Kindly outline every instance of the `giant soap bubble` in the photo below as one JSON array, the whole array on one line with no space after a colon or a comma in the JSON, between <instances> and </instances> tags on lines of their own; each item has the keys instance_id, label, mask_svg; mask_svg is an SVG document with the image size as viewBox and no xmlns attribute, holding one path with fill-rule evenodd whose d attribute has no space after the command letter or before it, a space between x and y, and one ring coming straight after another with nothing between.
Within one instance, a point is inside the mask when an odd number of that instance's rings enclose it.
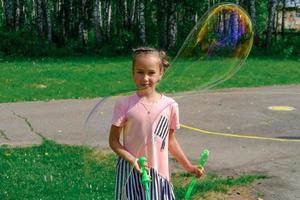
<instances>
[{"instance_id":1,"label":"giant soap bubble","mask_svg":"<svg viewBox=\"0 0 300 200\"><path fill-rule=\"evenodd\" d=\"M252 47L254 34L252 28L252 24L250 18L242 8L234 4L228 4L221 4L214 7L203 16L197 23L188 36L174 59L172 68L166 77L161 87L170 90L175 87L179 90L207 90L227 80L235 74L242 66L249 54Z\"/></svg>"},{"instance_id":2,"label":"giant soap bubble","mask_svg":"<svg viewBox=\"0 0 300 200\"><path fill-rule=\"evenodd\" d=\"M253 33L251 21L246 12L240 7L234 4L227 3L220 4L212 8L200 19L187 37L171 64L171 68L167 71L158 86L158 90L164 92L168 93L185 90L202 91L209 89L225 81L234 75L242 66L249 54L253 43ZM86 144L95 147L108 147L108 138L111 116L113 112L113 105L119 99L124 97L121 96L103 98L93 109L89 114L85 123L87 134ZM126 136L125 140L136 144L134 148L134 153L136 157L143 156L151 158L154 152L152 148L147 148L148 144L163 143L163 138L159 138L155 133L157 129L157 125L161 124L162 117L167 110L174 106L174 102L170 102L161 108L156 110L156 114L148 119L149 126L152 131L141 139L134 137ZM132 166L126 166L126 178L122 178L122 192L127 198L129 189L134 171ZM122 87L121 91L130 94L134 93L132 85ZM86 155L87 160L93 159L90 156L97 156L97 153ZM95 135L99 136L99 142L93 139ZM155 167L154 161L150 161L150 166ZM181 115L186 113L181 110Z\"/></svg>"}]
</instances>

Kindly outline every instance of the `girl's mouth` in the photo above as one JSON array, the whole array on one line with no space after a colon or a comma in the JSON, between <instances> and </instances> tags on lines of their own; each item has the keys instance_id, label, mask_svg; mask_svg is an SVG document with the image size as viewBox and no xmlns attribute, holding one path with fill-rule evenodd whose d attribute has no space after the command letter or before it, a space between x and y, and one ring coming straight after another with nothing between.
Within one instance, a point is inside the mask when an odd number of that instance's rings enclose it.
<instances>
[{"instance_id":1,"label":"girl's mouth","mask_svg":"<svg viewBox=\"0 0 300 200\"><path fill-rule=\"evenodd\" d=\"M142 87L150 87L150 84L141 84Z\"/></svg>"}]
</instances>

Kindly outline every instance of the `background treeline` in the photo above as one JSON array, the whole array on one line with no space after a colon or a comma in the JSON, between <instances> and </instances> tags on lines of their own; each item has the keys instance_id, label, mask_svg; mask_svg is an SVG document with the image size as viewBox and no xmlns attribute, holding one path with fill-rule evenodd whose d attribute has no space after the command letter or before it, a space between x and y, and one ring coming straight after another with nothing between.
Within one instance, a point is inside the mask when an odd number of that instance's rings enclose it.
<instances>
[{"instance_id":1,"label":"background treeline","mask_svg":"<svg viewBox=\"0 0 300 200\"><path fill-rule=\"evenodd\" d=\"M218 0L0 0L0 55L5 56L55 56L78 55L88 55L92 54L112 56L128 55L134 47L146 45L168 50L171 54L177 51L197 20L214 5L224 1ZM279 18L278 9L285 10L285 0L236 0L231 2L241 5L250 15L253 21L256 35L254 53L261 54L280 54L286 57L294 55L299 55L300 47L299 33L287 34L287 30L277 25L279 20L285 20Z\"/></svg>"}]
</instances>

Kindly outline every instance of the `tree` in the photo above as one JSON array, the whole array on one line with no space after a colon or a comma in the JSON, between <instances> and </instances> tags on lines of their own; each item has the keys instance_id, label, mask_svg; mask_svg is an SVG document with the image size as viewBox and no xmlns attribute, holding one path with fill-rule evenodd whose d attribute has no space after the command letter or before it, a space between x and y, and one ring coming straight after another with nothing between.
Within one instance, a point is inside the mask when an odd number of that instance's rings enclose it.
<instances>
[{"instance_id":1,"label":"tree","mask_svg":"<svg viewBox=\"0 0 300 200\"><path fill-rule=\"evenodd\" d=\"M40 37L44 38L46 34L45 27L45 25L46 21L45 23L44 13L43 4L43 0L36 0L35 2L36 4L35 3L36 8L35 6L36 12L36 22L38 29L38 30Z\"/></svg>"},{"instance_id":2,"label":"tree","mask_svg":"<svg viewBox=\"0 0 300 200\"><path fill-rule=\"evenodd\" d=\"M37 0L35 1L36 5L36 21L38 28L38 30L40 37L45 38L47 37L48 42L51 43L52 43L52 23L50 10L48 7L48 0Z\"/></svg>"},{"instance_id":3,"label":"tree","mask_svg":"<svg viewBox=\"0 0 300 200\"><path fill-rule=\"evenodd\" d=\"M281 36L284 40L285 36L285 16L286 4L286 0L282 0L282 7L281 12L282 10L281 14L282 14L281 18L282 16L281 21Z\"/></svg>"},{"instance_id":4,"label":"tree","mask_svg":"<svg viewBox=\"0 0 300 200\"><path fill-rule=\"evenodd\" d=\"M266 41L265 45L267 49L270 48L272 40L272 35L274 28L274 16L276 5L276 0L269 0L268 9L268 15L267 26L266 37Z\"/></svg>"},{"instance_id":5,"label":"tree","mask_svg":"<svg viewBox=\"0 0 300 200\"><path fill-rule=\"evenodd\" d=\"M138 20L139 18L138 22L139 26L138 25L139 31L139 38L141 45L145 45L146 41L146 29L145 12L145 4L144 0L139 0L138 3Z\"/></svg>"},{"instance_id":6,"label":"tree","mask_svg":"<svg viewBox=\"0 0 300 200\"><path fill-rule=\"evenodd\" d=\"M111 31L111 27L112 9L112 4L111 0L105 0L107 1L103 1L103 10L102 14L103 24L103 35L105 39L106 40L110 40Z\"/></svg>"},{"instance_id":7,"label":"tree","mask_svg":"<svg viewBox=\"0 0 300 200\"><path fill-rule=\"evenodd\" d=\"M86 13L86 0L82 0L80 1L79 12L79 21L78 30L79 40L83 46L86 46L87 42L87 35L85 19Z\"/></svg>"},{"instance_id":8,"label":"tree","mask_svg":"<svg viewBox=\"0 0 300 200\"><path fill-rule=\"evenodd\" d=\"M102 32L101 27L101 23L100 19L101 21L100 15L101 17L100 9L101 11L101 5L100 0L94 0L94 8L93 12L94 22L95 35L96 43L97 45L101 44L102 40Z\"/></svg>"},{"instance_id":9,"label":"tree","mask_svg":"<svg viewBox=\"0 0 300 200\"><path fill-rule=\"evenodd\" d=\"M11 0L3 0L4 13L5 17L6 26L9 31L13 31L14 29L14 18L13 11L14 7L13 6L13 1Z\"/></svg>"},{"instance_id":10,"label":"tree","mask_svg":"<svg viewBox=\"0 0 300 200\"><path fill-rule=\"evenodd\" d=\"M163 49L167 49L168 48L167 33L167 0L158 0L156 1L157 11L157 20L158 34L159 42L158 40L159 47Z\"/></svg>"},{"instance_id":11,"label":"tree","mask_svg":"<svg viewBox=\"0 0 300 200\"><path fill-rule=\"evenodd\" d=\"M254 40L256 45L257 44L259 43L259 35L257 29L256 13L256 9L255 2L257 1L253 0L250 0L250 16L252 21L254 33L255 40Z\"/></svg>"},{"instance_id":12,"label":"tree","mask_svg":"<svg viewBox=\"0 0 300 200\"><path fill-rule=\"evenodd\" d=\"M46 16L47 32L47 38L49 43L52 43L52 26L51 11L48 7L48 0L44 0L44 7Z\"/></svg>"},{"instance_id":13,"label":"tree","mask_svg":"<svg viewBox=\"0 0 300 200\"><path fill-rule=\"evenodd\" d=\"M191 30L208 9L225 0L107 0L0 0L0 35L7 38L0 38L4 41L0 47L0 51L5 53L16 52L18 51L8 50L18 41L24 42L24 54L28 54L27 49L39 48L45 44L52 43L61 48L66 48L66 51L59 52L71 52L76 51L81 47L90 47L85 50L91 50L97 45L97 52L112 53L117 49L119 53L122 49L129 49L137 45L146 45L155 46L168 51L170 53L175 52ZM285 22L285 5L287 0L251 0L247 1L243 0L229 0L245 8L248 8L253 24L255 36L255 46L260 43L259 39L264 37L264 46L270 47L274 34L274 30L281 31L282 38L286 37L284 28ZM218 15L218 20L223 23L221 28L225 30L232 28L232 33L239 33L240 29L239 20L238 16L234 13L226 15L229 20L224 20L225 14ZM281 19L275 11L276 5L280 5L282 12ZM93 40L88 43L88 36L94 36ZM40 51L36 50L31 52L39 54ZM233 44L237 40L231 37ZM274 27L279 25L281 20L281 27ZM20 47L18 52L23 52ZM300 47L296 47L293 49L300 49ZM296 41L294 45L298 45ZM15 31L17 34L13 35Z\"/></svg>"},{"instance_id":14,"label":"tree","mask_svg":"<svg viewBox=\"0 0 300 200\"><path fill-rule=\"evenodd\" d=\"M173 48L175 46L177 33L177 19L176 4L175 0L169 0L168 3L169 12L168 19L168 49L171 48Z\"/></svg>"}]
</instances>

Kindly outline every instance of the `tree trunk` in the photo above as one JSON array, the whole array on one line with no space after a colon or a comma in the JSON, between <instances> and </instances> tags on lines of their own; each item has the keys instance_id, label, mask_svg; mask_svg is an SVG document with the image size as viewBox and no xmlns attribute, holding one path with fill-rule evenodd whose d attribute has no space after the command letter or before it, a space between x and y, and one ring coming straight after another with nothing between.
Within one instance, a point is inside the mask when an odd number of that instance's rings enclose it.
<instances>
[{"instance_id":1,"label":"tree trunk","mask_svg":"<svg viewBox=\"0 0 300 200\"><path fill-rule=\"evenodd\" d=\"M112 2L110 0L106 0L108 1L105 1L104 8L105 13L104 14L104 19L105 35L107 40L110 40L111 26L111 22L112 8L112 4L111 6Z\"/></svg>"},{"instance_id":2,"label":"tree trunk","mask_svg":"<svg viewBox=\"0 0 300 200\"><path fill-rule=\"evenodd\" d=\"M43 9L42 4L42 0L38 0L34 1L36 2L36 21L38 29L39 34L41 38L44 38L45 37L44 20Z\"/></svg>"},{"instance_id":3,"label":"tree trunk","mask_svg":"<svg viewBox=\"0 0 300 200\"><path fill-rule=\"evenodd\" d=\"M102 34L104 39L106 40L110 40L111 26L111 22L112 8L111 4L112 4L111 0L107 0L102 2L104 4L101 4L102 8L101 8L103 12L102 17L102 28L103 34Z\"/></svg>"},{"instance_id":4,"label":"tree trunk","mask_svg":"<svg viewBox=\"0 0 300 200\"><path fill-rule=\"evenodd\" d=\"M168 27L168 49L174 47L176 42L177 30L177 18L176 5L175 0L169 0L169 9L167 9L171 12L169 12Z\"/></svg>"},{"instance_id":5,"label":"tree trunk","mask_svg":"<svg viewBox=\"0 0 300 200\"><path fill-rule=\"evenodd\" d=\"M74 12L73 11L73 7L72 0L62 0L61 4L62 6L62 8L60 10L62 18L61 21L61 30L63 37L63 41L67 41L71 39L71 38L74 34L75 30L77 30L77 26L78 24L73 21L75 20L72 20L72 15L74 14L76 17L77 20L79 18L79 22L80 24L81 17L80 13L81 9L81 1L76 1L78 2L77 5L78 5L77 9L79 13L79 15L78 17L78 13Z\"/></svg>"},{"instance_id":6,"label":"tree trunk","mask_svg":"<svg viewBox=\"0 0 300 200\"><path fill-rule=\"evenodd\" d=\"M42 3L44 3L44 8L46 16L47 32L47 38L49 43L52 43L52 26L51 11L49 8L48 0L46 0Z\"/></svg>"},{"instance_id":7,"label":"tree trunk","mask_svg":"<svg viewBox=\"0 0 300 200\"><path fill-rule=\"evenodd\" d=\"M233 11L232 11L230 15L230 25L231 39L231 43L233 46L237 46L236 45L238 41L238 37L239 27L238 15L237 12Z\"/></svg>"},{"instance_id":8,"label":"tree trunk","mask_svg":"<svg viewBox=\"0 0 300 200\"><path fill-rule=\"evenodd\" d=\"M282 1L283 7L282 5L282 10L281 14L282 12L281 25L281 36L283 40L285 37L285 12L286 4L286 0L284 0Z\"/></svg>"},{"instance_id":9,"label":"tree trunk","mask_svg":"<svg viewBox=\"0 0 300 200\"><path fill-rule=\"evenodd\" d=\"M280 0L277 0L276 3L277 6L276 7L274 14L274 24L273 24L275 37L275 41L277 41L278 29L279 15L278 9L279 1Z\"/></svg>"},{"instance_id":10,"label":"tree trunk","mask_svg":"<svg viewBox=\"0 0 300 200\"><path fill-rule=\"evenodd\" d=\"M139 22L139 38L141 45L145 45L146 41L146 33L145 26L146 28L145 22L146 24L145 19L145 4L144 0L139 0L138 12Z\"/></svg>"},{"instance_id":11,"label":"tree trunk","mask_svg":"<svg viewBox=\"0 0 300 200\"><path fill-rule=\"evenodd\" d=\"M99 19L100 27L102 30L102 38L103 36L103 12L102 7L103 9L103 4L100 0L99 3Z\"/></svg>"},{"instance_id":12,"label":"tree trunk","mask_svg":"<svg viewBox=\"0 0 300 200\"><path fill-rule=\"evenodd\" d=\"M157 25L159 32L158 30L159 43L159 47L165 50L168 48L167 33L167 4L166 0L158 0L157 3Z\"/></svg>"},{"instance_id":13,"label":"tree trunk","mask_svg":"<svg viewBox=\"0 0 300 200\"><path fill-rule=\"evenodd\" d=\"M4 13L5 17L6 26L9 31L13 31L14 29L14 20L13 9L14 9L13 5L13 1L11 0L3 0Z\"/></svg>"},{"instance_id":14,"label":"tree trunk","mask_svg":"<svg viewBox=\"0 0 300 200\"><path fill-rule=\"evenodd\" d=\"M117 13L115 17L117 21L117 25L118 33L119 34L123 32L123 30L128 30L128 22L127 5L127 1L125 0L118 0L117 3L117 7L116 11Z\"/></svg>"},{"instance_id":15,"label":"tree trunk","mask_svg":"<svg viewBox=\"0 0 300 200\"><path fill-rule=\"evenodd\" d=\"M269 0L268 11L268 19L267 24L266 41L266 45L265 45L267 49L270 48L272 40L272 35L274 27L273 28L274 22L274 16L276 5L276 0Z\"/></svg>"},{"instance_id":16,"label":"tree trunk","mask_svg":"<svg viewBox=\"0 0 300 200\"><path fill-rule=\"evenodd\" d=\"M81 0L80 5L79 12L79 16L80 18L78 30L79 32L79 39L82 45L85 46L86 46L87 42L87 32L85 28L86 28L85 19L86 13L85 15L86 9L85 10L86 4L86 0Z\"/></svg>"},{"instance_id":17,"label":"tree trunk","mask_svg":"<svg viewBox=\"0 0 300 200\"><path fill-rule=\"evenodd\" d=\"M127 0L124 0L124 14L123 18L124 16L123 20L123 24L126 30L129 30L129 20L128 7Z\"/></svg>"},{"instance_id":18,"label":"tree trunk","mask_svg":"<svg viewBox=\"0 0 300 200\"><path fill-rule=\"evenodd\" d=\"M107 7L108 1L104 1L103 4L102 10L103 12L102 17L103 25L102 23L103 35L104 39L107 40L108 38L107 23L108 25L107 19L108 19L107 15L108 17L108 5Z\"/></svg>"},{"instance_id":19,"label":"tree trunk","mask_svg":"<svg viewBox=\"0 0 300 200\"><path fill-rule=\"evenodd\" d=\"M66 8L67 6L65 1L61 2L57 1L55 8L56 12L54 13L57 13L59 17L58 18L59 23L58 26L60 25L62 27L59 30L59 32L62 34L58 37L61 39L58 39L64 43L67 39L69 37L65 36L67 35L66 25L67 27L66 17L67 19Z\"/></svg>"},{"instance_id":20,"label":"tree trunk","mask_svg":"<svg viewBox=\"0 0 300 200\"><path fill-rule=\"evenodd\" d=\"M15 29L18 31L20 29L20 25L21 11L20 0L16 0L16 4L15 19Z\"/></svg>"},{"instance_id":21,"label":"tree trunk","mask_svg":"<svg viewBox=\"0 0 300 200\"><path fill-rule=\"evenodd\" d=\"M133 25L135 21L135 16L136 10L135 12L136 4L136 0L132 0L131 6L129 8L128 6L129 12L129 16L128 14L129 19L129 23L128 25L131 31L133 29Z\"/></svg>"},{"instance_id":22,"label":"tree trunk","mask_svg":"<svg viewBox=\"0 0 300 200\"><path fill-rule=\"evenodd\" d=\"M119 9L119 5L118 2L113 1L111 5L112 6L111 13L112 11L111 26L111 32L112 36L116 36L117 35L119 36L122 30L121 29L122 20L122 16L121 12L122 13Z\"/></svg>"},{"instance_id":23,"label":"tree trunk","mask_svg":"<svg viewBox=\"0 0 300 200\"><path fill-rule=\"evenodd\" d=\"M93 15L94 19L95 38L96 42L97 45L101 44L102 40L101 28L100 21L100 0L94 0L94 8L93 12L94 11Z\"/></svg>"},{"instance_id":24,"label":"tree trunk","mask_svg":"<svg viewBox=\"0 0 300 200\"><path fill-rule=\"evenodd\" d=\"M110 0L108 7L108 19L107 23L109 24L107 24L108 30L108 37L110 38L111 37L111 33L112 19L112 3Z\"/></svg>"},{"instance_id":25,"label":"tree trunk","mask_svg":"<svg viewBox=\"0 0 300 200\"><path fill-rule=\"evenodd\" d=\"M255 0L250 0L250 14L253 26L254 34L255 44L257 44L258 46L259 40L259 35L257 29L256 11Z\"/></svg>"},{"instance_id":26,"label":"tree trunk","mask_svg":"<svg viewBox=\"0 0 300 200\"><path fill-rule=\"evenodd\" d=\"M26 1L22 0L21 3L22 1L21 5L22 3L21 16L22 24L31 24L33 20L34 18L35 20L34 12L35 14L34 8L34 4L30 4L30 7Z\"/></svg>"},{"instance_id":27,"label":"tree trunk","mask_svg":"<svg viewBox=\"0 0 300 200\"><path fill-rule=\"evenodd\" d=\"M25 21L26 23L25 18L25 8L26 10L25 0L19 0L20 17L19 22L20 24L19 25L20 27L18 28L20 28L24 27Z\"/></svg>"}]
</instances>

